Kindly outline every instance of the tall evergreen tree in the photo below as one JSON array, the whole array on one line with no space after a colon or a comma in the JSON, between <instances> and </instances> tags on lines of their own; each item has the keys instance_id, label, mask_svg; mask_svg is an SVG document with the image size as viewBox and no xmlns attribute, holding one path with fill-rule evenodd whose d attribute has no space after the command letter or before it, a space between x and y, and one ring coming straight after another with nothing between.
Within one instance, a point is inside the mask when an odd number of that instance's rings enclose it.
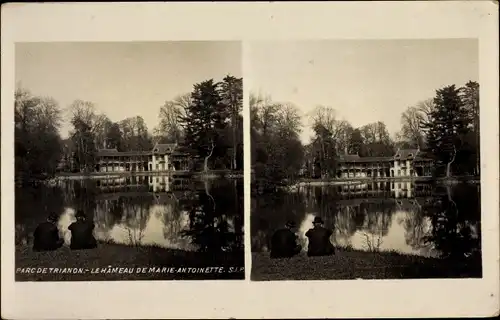
<instances>
[{"instance_id":1,"label":"tall evergreen tree","mask_svg":"<svg viewBox=\"0 0 500 320\"><path fill-rule=\"evenodd\" d=\"M461 96L466 110L469 116L471 134L474 138L469 140L473 140L471 152L475 158L475 168L474 170L476 175L479 175L480 171L480 128L479 105L479 84L473 81L469 81L465 86L461 88Z\"/></svg>"},{"instance_id":2,"label":"tall evergreen tree","mask_svg":"<svg viewBox=\"0 0 500 320\"><path fill-rule=\"evenodd\" d=\"M185 144L197 151L200 156L204 157L204 170L208 172L208 161L213 155L222 153L220 144L221 140L220 132L224 129L228 115L222 103L218 84L211 79L194 85L194 89L192 93L190 105L186 109L186 113L181 119L185 132Z\"/></svg>"},{"instance_id":3,"label":"tall evergreen tree","mask_svg":"<svg viewBox=\"0 0 500 320\"><path fill-rule=\"evenodd\" d=\"M232 145L232 156L231 167L233 170L237 168L237 156L238 146L242 144L243 137L242 130L239 125L240 125L239 117L243 106L243 100L242 79L227 75L220 84L221 86L221 96L222 100L229 112L231 121Z\"/></svg>"},{"instance_id":4,"label":"tall evergreen tree","mask_svg":"<svg viewBox=\"0 0 500 320\"><path fill-rule=\"evenodd\" d=\"M430 112L429 123L424 124L424 127L427 132L427 137L428 147L439 163L446 166L446 176L451 177L451 169L463 144L463 137L467 134L468 116L462 100L459 94L459 90L455 85L451 85L436 91L436 96L434 99L435 108Z\"/></svg>"}]
</instances>

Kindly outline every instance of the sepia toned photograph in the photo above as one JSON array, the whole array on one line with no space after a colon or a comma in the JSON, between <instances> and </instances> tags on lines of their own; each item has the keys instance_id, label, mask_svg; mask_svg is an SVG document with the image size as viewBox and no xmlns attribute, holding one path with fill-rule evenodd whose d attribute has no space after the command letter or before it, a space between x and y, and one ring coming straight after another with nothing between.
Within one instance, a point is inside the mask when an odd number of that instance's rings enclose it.
<instances>
[{"instance_id":1,"label":"sepia toned photograph","mask_svg":"<svg viewBox=\"0 0 500 320\"><path fill-rule=\"evenodd\" d=\"M99 3L9 3L1 6L1 153L1 317L7 319L138 319L408 318L485 317L499 315L499 150L498 3L483 1L394 1L298 2Z\"/></svg>"},{"instance_id":2,"label":"sepia toned photograph","mask_svg":"<svg viewBox=\"0 0 500 320\"><path fill-rule=\"evenodd\" d=\"M479 93L478 39L393 40L256 41L249 43L251 135L251 220L252 280L402 279L447 278L482 278Z\"/></svg>"},{"instance_id":3,"label":"sepia toned photograph","mask_svg":"<svg viewBox=\"0 0 500 320\"><path fill-rule=\"evenodd\" d=\"M166 42L61 42L16 43L15 52L15 281L114 280L149 280L244 279L243 208L243 145L241 43L228 41Z\"/></svg>"}]
</instances>

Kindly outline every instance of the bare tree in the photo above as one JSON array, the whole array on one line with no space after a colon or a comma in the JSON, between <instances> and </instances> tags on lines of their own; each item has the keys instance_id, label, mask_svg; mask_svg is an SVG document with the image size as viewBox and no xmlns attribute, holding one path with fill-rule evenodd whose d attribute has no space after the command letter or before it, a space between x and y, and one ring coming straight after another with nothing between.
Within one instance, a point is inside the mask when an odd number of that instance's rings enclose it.
<instances>
[{"instance_id":1,"label":"bare tree","mask_svg":"<svg viewBox=\"0 0 500 320\"><path fill-rule=\"evenodd\" d=\"M422 126L425 121L426 116L424 112L420 108L416 107L409 107L401 114L401 126L400 137L405 140L411 143L413 146L423 148L425 137L424 131Z\"/></svg>"},{"instance_id":2,"label":"bare tree","mask_svg":"<svg viewBox=\"0 0 500 320\"><path fill-rule=\"evenodd\" d=\"M325 106L317 106L314 110L310 116L314 128L320 126L324 128L331 134L331 138L335 141L335 145L337 150L343 150L346 154L349 143L350 138L350 134L353 129L349 122L342 120L337 120L337 113L335 109L331 107Z\"/></svg>"},{"instance_id":3,"label":"bare tree","mask_svg":"<svg viewBox=\"0 0 500 320\"><path fill-rule=\"evenodd\" d=\"M163 139L169 142L179 142L182 137L183 133L182 126L180 121L181 117L185 116L185 110L189 105L191 101L191 97L189 93L188 94L180 95L173 99L174 100L166 101L165 103L160 109L159 117L160 121L158 125L155 129L155 139L159 140Z\"/></svg>"}]
</instances>

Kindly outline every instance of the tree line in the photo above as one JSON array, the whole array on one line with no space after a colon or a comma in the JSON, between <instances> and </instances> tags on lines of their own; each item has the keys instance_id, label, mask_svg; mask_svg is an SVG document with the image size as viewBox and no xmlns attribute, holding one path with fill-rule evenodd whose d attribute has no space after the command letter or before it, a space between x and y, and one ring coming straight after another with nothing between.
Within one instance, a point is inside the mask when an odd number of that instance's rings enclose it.
<instances>
[{"instance_id":1,"label":"tree line","mask_svg":"<svg viewBox=\"0 0 500 320\"><path fill-rule=\"evenodd\" d=\"M380 157L393 156L398 148L418 148L428 156L435 160L435 176L470 175L479 176L479 86L477 82L470 81L463 86L450 85L436 90L435 97L419 102L407 108L401 115L401 129L392 139L383 121L378 121L356 128L347 121L338 118L336 110L329 106L317 106L309 116L313 133L310 143L304 144L299 139L302 128L301 117L298 107L290 103L281 103L272 101L271 97L264 97L253 94L250 98L252 165L256 178L265 185L269 184L273 186L303 177L317 178L335 177L337 156L344 154L356 154L362 157Z\"/></svg>"},{"instance_id":2,"label":"tree line","mask_svg":"<svg viewBox=\"0 0 500 320\"><path fill-rule=\"evenodd\" d=\"M194 84L192 92L180 95L166 102L159 110L159 124L150 132L143 118L139 115L115 122L110 120L106 115L97 111L97 107L92 101L76 100L66 108L62 108L54 98L32 95L28 89L18 88L15 93L15 176L22 181L42 179L53 176L59 171L80 172L90 172L96 169L96 154L99 149L116 149L120 151L151 151L155 143L177 143L195 151L204 161L204 169L223 169L242 170L243 165L242 96L242 79L228 75L221 81L217 82L212 79ZM65 117L69 117L71 128L68 138L63 139L59 133Z\"/></svg>"}]
</instances>

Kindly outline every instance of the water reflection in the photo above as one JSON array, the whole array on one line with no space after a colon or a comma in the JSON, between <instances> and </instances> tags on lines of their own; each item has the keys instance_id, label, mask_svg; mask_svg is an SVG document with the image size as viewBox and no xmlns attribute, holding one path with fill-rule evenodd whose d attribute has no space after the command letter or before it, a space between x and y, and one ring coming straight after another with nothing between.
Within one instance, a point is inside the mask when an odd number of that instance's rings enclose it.
<instances>
[{"instance_id":1,"label":"water reflection","mask_svg":"<svg viewBox=\"0 0 500 320\"><path fill-rule=\"evenodd\" d=\"M71 234L67 228L75 219L75 212L81 208L95 223L95 236L99 241L135 246L153 245L165 248L192 251L206 251L210 252L243 250L243 180L223 180L203 181L187 178L174 178L166 176L132 176L127 177L93 180L62 181L56 186L39 186L35 189L31 188L16 189L16 245L30 245L32 241L31 236L37 224L45 220L48 214L52 212L60 214L58 226L66 245L69 245Z\"/></svg>"},{"instance_id":2,"label":"water reflection","mask_svg":"<svg viewBox=\"0 0 500 320\"><path fill-rule=\"evenodd\" d=\"M289 220L295 220L299 225L298 235L303 248L307 247L306 231L311 228L314 217L319 215L325 222L325 227L335 229L331 239L336 246L368 251L395 251L407 254L431 257L450 257L461 258L480 253L480 224L479 185L463 184L447 187L431 183L417 184L411 181L376 182L338 186L309 186L301 187L292 192L261 195L252 199L252 251L269 251L269 238L275 230L282 227Z\"/></svg>"}]
</instances>

